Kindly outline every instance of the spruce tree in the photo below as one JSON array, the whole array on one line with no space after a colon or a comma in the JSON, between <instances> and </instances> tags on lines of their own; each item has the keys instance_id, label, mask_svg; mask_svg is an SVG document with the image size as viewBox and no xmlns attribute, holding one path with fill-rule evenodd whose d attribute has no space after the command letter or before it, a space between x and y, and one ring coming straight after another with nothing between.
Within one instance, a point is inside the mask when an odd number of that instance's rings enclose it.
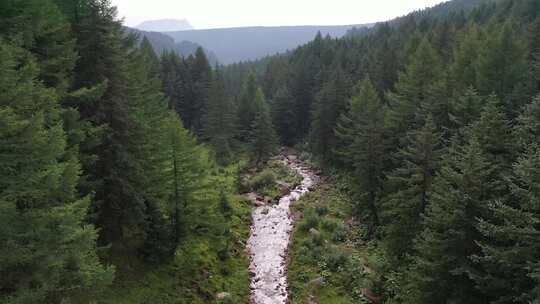
<instances>
[{"instance_id":1,"label":"spruce tree","mask_svg":"<svg viewBox=\"0 0 540 304\"><path fill-rule=\"evenodd\" d=\"M409 132L407 139L407 147L398 151L396 158L401 166L386 176L385 191L387 195L384 199L384 239L383 243L387 253L392 259L393 265L398 266L398 262L411 253L414 238L422 231L423 225L422 217L426 210L430 198L432 185L437 171L441 165L442 149L442 140L441 135L437 133L433 118L429 117L422 129Z\"/></svg>"},{"instance_id":2,"label":"spruce tree","mask_svg":"<svg viewBox=\"0 0 540 304\"><path fill-rule=\"evenodd\" d=\"M477 63L477 84L480 94L486 96L494 93L499 97L505 106L505 111L514 117L518 114L518 110L529 97L526 83L529 79L529 68L527 62L527 49L526 42L518 35L512 23L508 22L503 25L497 26L492 30L492 34L487 38Z\"/></svg>"},{"instance_id":3,"label":"spruce tree","mask_svg":"<svg viewBox=\"0 0 540 304\"><path fill-rule=\"evenodd\" d=\"M518 138L523 153L514 167L514 172L511 185L511 195L507 195L503 198L492 202L489 206L490 216L480 219L478 226L487 241L481 242L482 252L474 256L474 260L482 266L483 272L473 277L481 290L493 297L493 303L534 303L538 295L534 290L538 283L534 278L539 265L535 262L540 258L540 231L538 227L540 220L540 210L538 186L539 182L540 155L536 136L540 133L540 99L535 99L530 105L525 108L519 119L519 123L514 134Z\"/></svg>"},{"instance_id":4,"label":"spruce tree","mask_svg":"<svg viewBox=\"0 0 540 304\"><path fill-rule=\"evenodd\" d=\"M126 256L134 257L144 242L146 227L144 180L141 161L136 153L137 140L143 131L130 113L129 54L135 48L136 37L125 34L116 16L117 12L108 0L77 1L65 7L68 17L72 22L74 34L77 40L76 48L80 54L74 73L73 90L103 86L103 95L93 101L81 103L77 105L81 118L102 129L102 136L97 144L84 142L81 146L83 157L83 169L87 175L85 183L80 187L83 194L95 193L95 199L91 207L91 218L100 229L99 242L104 245L111 244L111 257Z\"/></svg>"},{"instance_id":5,"label":"spruce tree","mask_svg":"<svg viewBox=\"0 0 540 304\"><path fill-rule=\"evenodd\" d=\"M235 130L235 119L233 106L229 98L225 93L224 81L220 72L216 71L214 80L212 82L208 103L208 110L205 119L203 134L203 138L209 142L212 146L214 148L216 160L220 163L225 163L230 159L233 145L233 138Z\"/></svg>"},{"instance_id":6,"label":"spruce tree","mask_svg":"<svg viewBox=\"0 0 540 304\"><path fill-rule=\"evenodd\" d=\"M254 121L253 120L250 137L250 147L252 158L257 166L266 161L270 157L277 152L278 144L278 139L273 126L271 118L268 104L266 103L264 95L261 89L259 88L256 93L254 104L256 109Z\"/></svg>"},{"instance_id":7,"label":"spruce tree","mask_svg":"<svg viewBox=\"0 0 540 304\"><path fill-rule=\"evenodd\" d=\"M183 120L185 127L193 131L198 135L202 135L203 125L203 120L207 110L210 89L212 84L213 75L212 70L205 53L203 49L200 46L196 51L190 66L192 85L192 100L184 100L183 110L185 113Z\"/></svg>"},{"instance_id":8,"label":"spruce tree","mask_svg":"<svg viewBox=\"0 0 540 304\"><path fill-rule=\"evenodd\" d=\"M329 81L323 87L317 96L317 99L314 105L312 113L312 122L310 138L310 142L313 151L317 156L326 161L331 160L332 156L332 149L336 142L336 138L334 134L334 129L339 118L346 108L346 102L349 98L350 82L349 78L339 66L335 66L335 70L333 71Z\"/></svg>"},{"instance_id":9,"label":"spruce tree","mask_svg":"<svg viewBox=\"0 0 540 304\"><path fill-rule=\"evenodd\" d=\"M379 203L381 191L384 165L386 158L386 149L384 121L385 110L370 80L366 77L358 86L356 95L352 97L348 113L342 115L335 130L335 134L343 146L336 152L354 169L354 183L356 187L355 191L357 195L358 205L354 208L359 214L363 208L367 206L373 226L379 225L380 210Z\"/></svg>"},{"instance_id":10,"label":"spruce tree","mask_svg":"<svg viewBox=\"0 0 540 304\"><path fill-rule=\"evenodd\" d=\"M490 165L484 157L478 140L472 136L466 146L462 148L454 144L445 158L444 165L435 179L432 186L432 191L424 220L424 229L417 238L414 245L414 254L412 267L405 274L402 297L406 303L443 303L447 302L464 303L485 303L468 274L473 270L470 256L479 252L478 242L481 236L475 225L476 219L486 213L486 205L490 198Z\"/></svg>"},{"instance_id":11,"label":"spruce tree","mask_svg":"<svg viewBox=\"0 0 540 304\"><path fill-rule=\"evenodd\" d=\"M76 156L67 152L67 138L61 118L62 112L55 89L44 87L43 82L38 79L40 70L38 62L29 52L0 40L0 147L0 219L2 223L0 230L0 301L4 303L57 303L69 300L71 296L79 292L92 293L111 283L113 278L113 268L101 266L96 253L97 230L84 222L90 201L90 196L80 196L77 191L81 167Z\"/></svg>"},{"instance_id":12,"label":"spruce tree","mask_svg":"<svg viewBox=\"0 0 540 304\"><path fill-rule=\"evenodd\" d=\"M396 91L386 95L389 102L389 126L392 130L397 143L401 142L400 147L403 147L405 135L408 131L421 128L424 120L428 114L432 114L433 118L438 124L443 126L447 123L448 117L444 117L449 113L439 112L445 109L447 100L445 89L445 79L440 58L427 39L423 39L411 59L404 72L400 74L398 82L396 84Z\"/></svg>"},{"instance_id":13,"label":"spruce tree","mask_svg":"<svg viewBox=\"0 0 540 304\"><path fill-rule=\"evenodd\" d=\"M238 129L238 137L241 141L245 142L249 136L250 131L254 121L256 113L256 105L255 100L257 92L257 84L255 76L253 73L250 73L248 77L243 84L242 91L239 98L238 111L238 123L237 121Z\"/></svg>"},{"instance_id":14,"label":"spruce tree","mask_svg":"<svg viewBox=\"0 0 540 304\"><path fill-rule=\"evenodd\" d=\"M295 142L296 130L297 125L294 110L293 98L286 86L279 88L275 94L271 107L272 107L272 112L273 122L275 126L281 142L286 145L291 145Z\"/></svg>"}]
</instances>

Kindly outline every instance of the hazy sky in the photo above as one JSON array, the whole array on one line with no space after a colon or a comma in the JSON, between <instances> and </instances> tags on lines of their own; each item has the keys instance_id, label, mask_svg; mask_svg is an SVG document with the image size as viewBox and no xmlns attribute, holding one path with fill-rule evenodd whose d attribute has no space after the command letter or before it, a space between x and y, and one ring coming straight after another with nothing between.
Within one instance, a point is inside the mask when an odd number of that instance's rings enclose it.
<instances>
[{"instance_id":1,"label":"hazy sky","mask_svg":"<svg viewBox=\"0 0 540 304\"><path fill-rule=\"evenodd\" d=\"M119 10L121 17L125 17L127 26L134 26L145 20L158 19L181 19L186 18L196 29L227 27L250 26L305 25L334 25L357 24L388 20L392 18L406 14L412 11L434 5L446 1L440 0L250 0L112 0Z\"/></svg>"}]
</instances>

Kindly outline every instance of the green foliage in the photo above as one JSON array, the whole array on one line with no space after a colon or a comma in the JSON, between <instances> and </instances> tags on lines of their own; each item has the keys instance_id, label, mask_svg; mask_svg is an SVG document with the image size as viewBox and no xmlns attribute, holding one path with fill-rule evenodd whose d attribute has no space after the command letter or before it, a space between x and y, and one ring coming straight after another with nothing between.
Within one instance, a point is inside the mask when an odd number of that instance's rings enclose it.
<instances>
[{"instance_id":1,"label":"green foliage","mask_svg":"<svg viewBox=\"0 0 540 304\"><path fill-rule=\"evenodd\" d=\"M257 166L266 161L277 152L277 148L278 140L271 119L268 106L265 100L262 90L258 88L254 102L256 109L254 119L252 123L250 135L250 150L252 158Z\"/></svg>"},{"instance_id":2,"label":"green foliage","mask_svg":"<svg viewBox=\"0 0 540 304\"><path fill-rule=\"evenodd\" d=\"M86 211L90 203L90 197L80 196L77 191L81 170L78 160L67 152L67 138L61 118L62 111L55 89L46 87L39 79L39 62L22 48L0 40L0 155L0 217L2 224L0 231L1 248L0 269L0 298L3 303L26 303L67 301L78 292L97 293L113 279L114 268L101 265L96 254L97 231L94 226L85 223Z\"/></svg>"}]
</instances>

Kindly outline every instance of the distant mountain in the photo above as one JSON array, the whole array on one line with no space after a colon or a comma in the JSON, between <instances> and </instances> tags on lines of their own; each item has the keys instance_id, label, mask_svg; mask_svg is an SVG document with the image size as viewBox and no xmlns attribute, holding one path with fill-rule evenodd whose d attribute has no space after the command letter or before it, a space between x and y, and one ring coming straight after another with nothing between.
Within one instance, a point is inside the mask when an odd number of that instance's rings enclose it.
<instances>
[{"instance_id":1,"label":"distant mountain","mask_svg":"<svg viewBox=\"0 0 540 304\"><path fill-rule=\"evenodd\" d=\"M275 27L249 27L183 31L169 32L164 33L174 38L178 42L186 40L196 43L215 52L220 63L226 64L250 60L255 60L267 56L293 49L312 40L319 30L324 36L329 35L336 38L344 36L346 32L354 27L359 28L363 28L372 26L372 24L364 25L326 26L297 26Z\"/></svg>"},{"instance_id":2,"label":"distant mountain","mask_svg":"<svg viewBox=\"0 0 540 304\"><path fill-rule=\"evenodd\" d=\"M158 56L165 51L175 51L180 55L186 57L190 55L194 55L198 47L202 46L198 44L190 41L183 41L176 43L173 38L162 33L158 32L143 31L136 29L125 27L126 32L133 32L139 34L140 38L146 37L149 41L153 47L155 52ZM204 50L211 65L216 65L218 62L216 55L211 51L203 47Z\"/></svg>"},{"instance_id":3,"label":"distant mountain","mask_svg":"<svg viewBox=\"0 0 540 304\"><path fill-rule=\"evenodd\" d=\"M189 22L185 19L178 20L176 19L161 19L159 20L152 20L146 21L136 26L137 29L145 31L165 32L168 31L177 31L192 30L193 28Z\"/></svg>"}]
</instances>

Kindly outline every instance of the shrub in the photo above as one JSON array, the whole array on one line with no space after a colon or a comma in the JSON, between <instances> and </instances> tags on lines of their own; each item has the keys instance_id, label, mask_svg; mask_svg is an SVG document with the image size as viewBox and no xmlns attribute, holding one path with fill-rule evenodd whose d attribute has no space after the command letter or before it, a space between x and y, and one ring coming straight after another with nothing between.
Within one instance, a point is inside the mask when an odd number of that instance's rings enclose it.
<instances>
[{"instance_id":1,"label":"shrub","mask_svg":"<svg viewBox=\"0 0 540 304\"><path fill-rule=\"evenodd\" d=\"M266 169L261 172L252 178L250 184L250 188L254 191L258 191L264 188L272 186L276 183L276 175L271 170L267 169Z\"/></svg>"},{"instance_id":2,"label":"shrub","mask_svg":"<svg viewBox=\"0 0 540 304\"><path fill-rule=\"evenodd\" d=\"M319 215L311 210L309 210L306 214L304 218L299 227L302 231L308 231L312 228L318 228L320 220L320 219Z\"/></svg>"},{"instance_id":3,"label":"shrub","mask_svg":"<svg viewBox=\"0 0 540 304\"><path fill-rule=\"evenodd\" d=\"M321 224L322 228L327 231L327 232L332 233L337 229L340 224L341 223L337 221L332 219L324 219Z\"/></svg>"},{"instance_id":4,"label":"shrub","mask_svg":"<svg viewBox=\"0 0 540 304\"><path fill-rule=\"evenodd\" d=\"M339 223L335 229L334 230L331 237L333 241L338 242L342 242L346 240L347 235L347 231L345 227L342 223Z\"/></svg>"},{"instance_id":5,"label":"shrub","mask_svg":"<svg viewBox=\"0 0 540 304\"><path fill-rule=\"evenodd\" d=\"M345 266L349 259L348 255L344 252L336 248L331 247L333 248L328 248L325 252L325 260L328 267L331 271L336 271L341 267Z\"/></svg>"}]
</instances>

